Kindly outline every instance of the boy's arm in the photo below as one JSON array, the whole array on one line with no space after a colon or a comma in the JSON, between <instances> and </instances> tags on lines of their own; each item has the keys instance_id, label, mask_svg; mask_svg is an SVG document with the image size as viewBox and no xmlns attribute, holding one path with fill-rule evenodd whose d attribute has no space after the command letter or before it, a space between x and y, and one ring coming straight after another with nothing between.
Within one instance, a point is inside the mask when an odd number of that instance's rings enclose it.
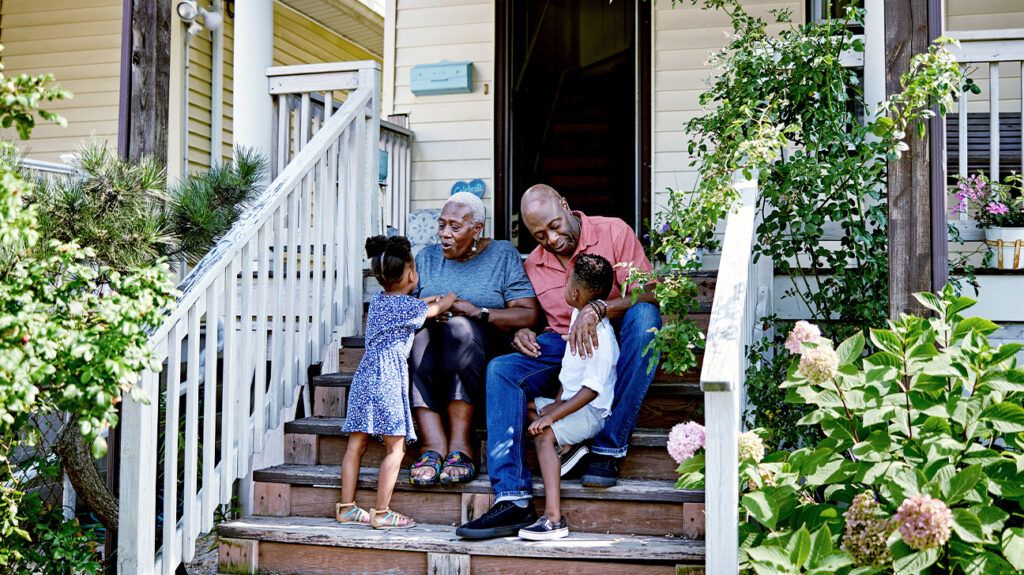
<instances>
[{"instance_id":1,"label":"boy's arm","mask_svg":"<svg viewBox=\"0 0 1024 575\"><path fill-rule=\"evenodd\" d=\"M560 383L557 393L554 397L554 402L545 406L538 414L542 416L549 413L564 402L561 398L564 390L562 385Z\"/></svg>"},{"instance_id":2,"label":"boy's arm","mask_svg":"<svg viewBox=\"0 0 1024 575\"><path fill-rule=\"evenodd\" d=\"M561 403L551 411L534 421L529 427L529 432L535 436L543 432L545 428L549 427L555 422L577 411L598 397L598 393L594 390L588 387L583 387L571 398Z\"/></svg>"}]
</instances>

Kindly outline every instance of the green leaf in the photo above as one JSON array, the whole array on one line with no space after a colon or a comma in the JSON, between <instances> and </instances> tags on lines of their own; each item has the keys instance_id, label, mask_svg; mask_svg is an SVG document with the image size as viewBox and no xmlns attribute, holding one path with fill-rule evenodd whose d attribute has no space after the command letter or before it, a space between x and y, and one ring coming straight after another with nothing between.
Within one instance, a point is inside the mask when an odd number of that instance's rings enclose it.
<instances>
[{"instance_id":1,"label":"green leaf","mask_svg":"<svg viewBox=\"0 0 1024 575\"><path fill-rule=\"evenodd\" d=\"M980 543L984 542L985 538L981 522L977 515L966 509L959 508L952 510L953 518L953 530L960 539L969 543Z\"/></svg>"},{"instance_id":2,"label":"green leaf","mask_svg":"<svg viewBox=\"0 0 1024 575\"><path fill-rule=\"evenodd\" d=\"M831 532L826 524L811 535L811 548L809 557L807 563L807 568L812 569L820 567L825 560L833 553L833 545Z\"/></svg>"},{"instance_id":3,"label":"green leaf","mask_svg":"<svg viewBox=\"0 0 1024 575\"><path fill-rule=\"evenodd\" d=\"M1008 402L1002 402L985 409L980 416L980 421L990 423L995 430L1004 433L1017 433L1024 432L1024 409L1019 405Z\"/></svg>"},{"instance_id":4,"label":"green leaf","mask_svg":"<svg viewBox=\"0 0 1024 575\"><path fill-rule=\"evenodd\" d=\"M798 567L805 565L811 552L811 538L806 526L802 526L792 537L788 546L791 562Z\"/></svg>"},{"instance_id":5,"label":"green leaf","mask_svg":"<svg viewBox=\"0 0 1024 575\"><path fill-rule=\"evenodd\" d=\"M941 553L941 549L928 549L926 550L913 552L901 557L895 558L893 565L896 574L903 575L917 574L923 572L934 564L939 558ZM899 544L906 545L901 540ZM894 549L894 558L896 554Z\"/></svg>"},{"instance_id":6,"label":"green leaf","mask_svg":"<svg viewBox=\"0 0 1024 575\"><path fill-rule=\"evenodd\" d=\"M953 505L959 502L966 494L974 489L982 478L984 473L981 464L976 464L968 467L953 475L949 482L949 492L944 494L946 505Z\"/></svg>"},{"instance_id":7,"label":"green leaf","mask_svg":"<svg viewBox=\"0 0 1024 575\"><path fill-rule=\"evenodd\" d=\"M980 333L987 336L999 329L998 325L988 319L977 317L972 317L959 321L954 328L952 336L954 341L960 340L972 331Z\"/></svg>"},{"instance_id":8,"label":"green leaf","mask_svg":"<svg viewBox=\"0 0 1024 575\"><path fill-rule=\"evenodd\" d=\"M792 573L797 570L791 562L787 553L782 549L773 545L764 545L756 547L752 547L746 550L756 574L770 574L774 575L779 574Z\"/></svg>"},{"instance_id":9,"label":"green leaf","mask_svg":"<svg viewBox=\"0 0 1024 575\"><path fill-rule=\"evenodd\" d=\"M1000 543L1000 547L1006 560L1017 570L1024 570L1024 528L1015 527L1004 530Z\"/></svg>"},{"instance_id":10,"label":"green leaf","mask_svg":"<svg viewBox=\"0 0 1024 575\"><path fill-rule=\"evenodd\" d=\"M861 357L865 344L864 335L859 332L843 341L838 347L836 351L840 366L852 364Z\"/></svg>"},{"instance_id":11,"label":"green leaf","mask_svg":"<svg viewBox=\"0 0 1024 575\"><path fill-rule=\"evenodd\" d=\"M779 502L774 502L769 499L765 491L758 491L751 493L745 494L742 499L741 504L748 512L752 517L769 529L774 529L778 518L778 511L775 506Z\"/></svg>"},{"instance_id":12,"label":"green leaf","mask_svg":"<svg viewBox=\"0 0 1024 575\"><path fill-rule=\"evenodd\" d=\"M892 354L898 358L903 353L903 345L898 336L890 330L870 329L870 335L871 341L880 349Z\"/></svg>"},{"instance_id":13,"label":"green leaf","mask_svg":"<svg viewBox=\"0 0 1024 575\"><path fill-rule=\"evenodd\" d=\"M962 562L961 564L964 568L965 575L1004 575L1008 573L1012 573L1014 569L1007 561L997 555L987 551L975 555L965 566Z\"/></svg>"}]
</instances>

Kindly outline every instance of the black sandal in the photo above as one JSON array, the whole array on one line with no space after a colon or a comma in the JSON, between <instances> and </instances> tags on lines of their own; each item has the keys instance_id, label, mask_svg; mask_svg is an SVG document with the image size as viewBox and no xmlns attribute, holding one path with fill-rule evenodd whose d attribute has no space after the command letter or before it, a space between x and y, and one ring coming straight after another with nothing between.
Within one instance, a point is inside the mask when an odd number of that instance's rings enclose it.
<instances>
[{"instance_id":1,"label":"black sandal","mask_svg":"<svg viewBox=\"0 0 1024 575\"><path fill-rule=\"evenodd\" d=\"M437 484L440 476L442 455L436 451L430 450L421 454L417 461L411 464L409 468L410 475L409 480L410 484L417 486L427 486ZM411 473L415 470L424 467L432 468L435 472L431 477L427 478L417 477Z\"/></svg>"},{"instance_id":2,"label":"black sandal","mask_svg":"<svg viewBox=\"0 0 1024 575\"><path fill-rule=\"evenodd\" d=\"M444 463L444 467L450 467L467 470L467 473L456 476L450 475L442 471L440 475L440 484L450 484L467 483L472 481L476 478L477 472L474 460L462 451L454 451L448 455Z\"/></svg>"}]
</instances>

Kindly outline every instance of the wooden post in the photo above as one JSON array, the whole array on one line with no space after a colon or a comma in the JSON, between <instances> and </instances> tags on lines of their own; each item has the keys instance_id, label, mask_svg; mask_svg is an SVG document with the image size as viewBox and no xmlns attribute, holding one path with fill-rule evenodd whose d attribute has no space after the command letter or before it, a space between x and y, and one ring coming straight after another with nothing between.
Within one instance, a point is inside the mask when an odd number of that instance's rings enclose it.
<instances>
[{"instance_id":1,"label":"wooden post","mask_svg":"<svg viewBox=\"0 0 1024 575\"><path fill-rule=\"evenodd\" d=\"M909 150L905 151L899 160L890 162L888 171L889 243L888 251L890 267L889 290L889 317L896 318L902 313L922 314L924 310L911 295L916 291L933 291L932 232L931 164L929 134L922 138L913 130L908 130L907 139ZM927 51L929 42L929 10L932 0L886 0L885 6L886 94L892 94L901 91L900 76L908 69L911 56Z\"/></svg>"},{"instance_id":2,"label":"wooden post","mask_svg":"<svg viewBox=\"0 0 1024 575\"><path fill-rule=\"evenodd\" d=\"M146 155L154 156L161 165L166 165L168 124L170 73L170 44L172 8L170 0L123 0L122 23L118 141L118 154L130 160L137 160ZM107 486L110 492L120 497L120 425L111 427L108 433ZM104 545L108 552L108 570L116 566L117 532L108 529ZM123 403L118 405L120 421L124 422Z\"/></svg>"}]
</instances>

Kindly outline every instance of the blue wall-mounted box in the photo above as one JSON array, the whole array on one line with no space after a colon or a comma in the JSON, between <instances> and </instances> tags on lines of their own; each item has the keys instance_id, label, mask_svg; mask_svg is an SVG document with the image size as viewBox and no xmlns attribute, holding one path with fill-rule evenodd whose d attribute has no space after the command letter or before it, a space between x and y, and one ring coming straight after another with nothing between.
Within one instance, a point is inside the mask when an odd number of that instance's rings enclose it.
<instances>
[{"instance_id":1,"label":"blue wall-mounted box","mask_svg":"<svg viewBox=\"0 0 1024 575\"><path fill-rule=\"evenodd\" d=\"M472 93L472 62L467 61L457 62L442 61L438 63L418 65L411 69L411 90L416 96L467 93Z\"/></svg>"}]
</instances>

